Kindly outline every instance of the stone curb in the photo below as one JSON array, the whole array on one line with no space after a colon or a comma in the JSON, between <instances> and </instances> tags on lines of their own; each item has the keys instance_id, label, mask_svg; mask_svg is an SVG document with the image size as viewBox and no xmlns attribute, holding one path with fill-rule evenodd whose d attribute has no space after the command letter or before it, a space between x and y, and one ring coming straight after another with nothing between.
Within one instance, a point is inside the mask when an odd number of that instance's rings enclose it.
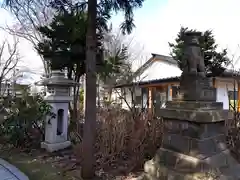
<instances>
[{"instance_id":1,"label":"stone curb","mask_svg":"<svg viewBox=\"0 0 240 180\"><path fill-rule=\"evenodd\" d=\"M18 169L17 168L6 161L2 159L0 159L0 165L1 165L9 171L15 176L16 176L17 179L22 180L29 180L29 178L23 173Z\"/></svg>"}]
</instances>

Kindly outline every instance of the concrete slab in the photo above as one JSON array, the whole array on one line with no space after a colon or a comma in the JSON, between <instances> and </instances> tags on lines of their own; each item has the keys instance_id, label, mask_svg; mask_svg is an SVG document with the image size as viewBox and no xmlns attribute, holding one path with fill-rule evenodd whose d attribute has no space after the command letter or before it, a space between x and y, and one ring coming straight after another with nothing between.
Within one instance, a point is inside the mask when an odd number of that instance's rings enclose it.
<instances>
[{"instance_id":1,"label":"concrete slab","mask_svg":"<svg viewBox=\"0 0 240 180\"><path fill-rule=\"evenodd\" d=\"M0 159L0 180L29 180L29 178L23 173L14 166L9 163L6 161L2 159Z\"/></svg>"},{"instance_id":2,"label":"concrete slab","mask_svg":"<svg viewBox=\"0 0 240 180\"><path fill-rule=\"evenodd\" d=\"M7 180L7 179L11 179L15 180L17 178L15 176L4 167L1 165L0 166L0 179Z\"/></svg>"}]
</instances>

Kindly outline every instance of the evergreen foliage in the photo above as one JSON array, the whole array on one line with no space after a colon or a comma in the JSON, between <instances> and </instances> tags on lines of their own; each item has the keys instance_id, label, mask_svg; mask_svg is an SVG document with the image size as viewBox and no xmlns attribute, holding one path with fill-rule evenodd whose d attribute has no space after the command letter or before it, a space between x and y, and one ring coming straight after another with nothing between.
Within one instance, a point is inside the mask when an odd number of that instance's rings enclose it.
<instances>
[{"instance_id":1,"label":"evergreen foliage","mask_svg":"<svg viewBox=\"0 0 240 180\"><path fill-rule=\"evenodd\" d=\"M228 57L227 56L227 50L225 49L221 50L223 51L218 51L217 48L218 48L218 44L216 44L216 41L214 36L211 30L206 30L208 31L203 32L201 37L200 40L200 45L202 52L204 55L205 69L207 74L208 73L212 75L212 76L216 76L220 74L224 71L226 66L228 65L230 61ZM181 27L181 28L174 43L169 43L169 45L171 49L171 55L178 63L181 70L183 69L183 51L184 47L183 40L186 32L196 32L197 30L190 29L183 27Z\"/></svg>"}]
</instances>

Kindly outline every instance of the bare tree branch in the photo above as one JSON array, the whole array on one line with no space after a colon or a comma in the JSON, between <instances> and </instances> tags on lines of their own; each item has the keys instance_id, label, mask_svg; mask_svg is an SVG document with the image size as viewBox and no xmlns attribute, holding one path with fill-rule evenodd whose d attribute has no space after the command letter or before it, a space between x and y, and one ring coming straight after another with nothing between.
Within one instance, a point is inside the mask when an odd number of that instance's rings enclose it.
<instances>
[{"instance_id":1,"label":"bare tree branch","mask_svg":"<svg viewBox=\"0 0 240 180\"><path fill-rule=\"evenodd\" d=\"M33 46L33 47L37 47L38 42L41 42L43 38L41 34L36 30L40 26L46 25L52 18L54 13L53 9L49 6L50 0L13 0L12 3L11 8L11 12L14 16L17 21L13 26L9 26L3 27L1 28L3 29L9 33L25 39L30 42ZM41 57L44 66L45 74L49 74L50 69L48 65L45 60Z\"/></svg>"},{"instance_id":2,"label":"bare tree branch","mask_svg":"<svg viewBox=\"0 0 240 180\"><path fill-rule=\"evenodd\" d=\"M6 40L3 41L1 46L0 47L0 95L2 96L5 92L7 90L6 85L7 87L7 82L12 78L13 72L17 65L20 59L17 46L18 46L18 40L16 39L15 38L13 44L9 42ZM1 86L6 86L4 88ZM5 85L4 84L5 81Z\"/></svg>"}]
</instances>

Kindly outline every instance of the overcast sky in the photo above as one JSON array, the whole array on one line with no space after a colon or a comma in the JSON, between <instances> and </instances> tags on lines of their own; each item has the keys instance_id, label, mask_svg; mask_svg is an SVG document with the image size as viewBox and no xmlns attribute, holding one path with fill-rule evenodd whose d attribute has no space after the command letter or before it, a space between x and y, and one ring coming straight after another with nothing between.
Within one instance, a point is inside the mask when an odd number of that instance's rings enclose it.
<instances>
[{"instance_id":1,"label":"overcast sky","mask_svg":"<svg viewBox=\"0 0 240 180\"><path fill-rule=\"evenodd\" d=\"M239 6L240 8L240 0L159 0L146 0L146 1L141 9L135 11L135 23L136 27L131 36L134 36L134 49L138 54L140 48L141 54L141 59L145 60L151 56L151 53L156 53L165 55L169 55L169 49L168 42L173 42L173 41L181 26L183 26L203 31L210 29L213 30L216 40L219 45L219 49L226 48L228 49L230 58L234 54L236 60L240 53L240 48L237 47L240 43L240 26L238 23L240 16ZM29 43L22 40L19 48L24 62L22 64L36 71L40 71L42 68L42 62ZM7 23L11 23L11 17L5 10L0 10L0 22L1 26ZM122 15L120 13L112 18L113 27L117 28L123 19ZM0 41L7 34L1 33L0 36Z\"/></svg>"}]
</instances>

